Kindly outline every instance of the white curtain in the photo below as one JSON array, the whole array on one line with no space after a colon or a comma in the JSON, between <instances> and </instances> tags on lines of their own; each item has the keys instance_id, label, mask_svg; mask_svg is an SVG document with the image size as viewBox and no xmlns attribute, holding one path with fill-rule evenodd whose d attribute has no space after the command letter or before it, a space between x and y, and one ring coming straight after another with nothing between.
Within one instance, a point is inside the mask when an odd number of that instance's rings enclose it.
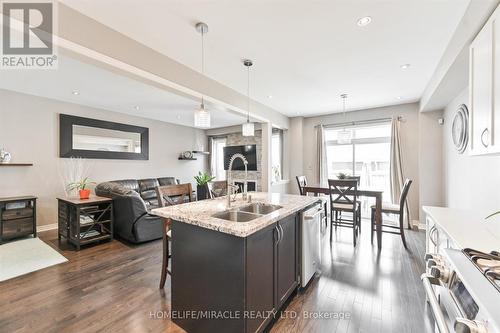
<instances>
[{"instance_id":1,"label":"white curtain","mask_svg":"<svg viewBox=\"0 0 500 333\"><path fill-rule=\"evenodd\" d=\"M393 203L399 203L400 196L405 179L403 155L402 154L403 148L401 143L400 132L400 122L398 117L393 117L391 127L391 136L390 159L390 179L391 197ZM409 203L409 199L407 199L406 205L407 220L408 226L411 230L411 219Z\"/></svg>"},{"instance_id":2,"label":"white curtain","mask_svg":"<svg viewBox=\"0 0 500 333\"><path fill-rule=\"evenodd\" d=\"M216 170L215 165L216 161L214 155L214 149L213 144L214 146L214 141L213 137L208 137L208 153L209 151L208 160L208 169L210 173L210 175L215 176Z\"/></svg>"},{"instance_id":3,"label":"white curtain","mask_svg":"<svg viewBox=\"0 0 500 333\"><path fill-rule=\"evenodd\" d=\"M319 125L316 127L317 147L317 179L319 180L320 186L324 186L324 187L328 186L328 170L327 163L326 150L325 131L323 125Z\"/></svg>"}]
</instances>

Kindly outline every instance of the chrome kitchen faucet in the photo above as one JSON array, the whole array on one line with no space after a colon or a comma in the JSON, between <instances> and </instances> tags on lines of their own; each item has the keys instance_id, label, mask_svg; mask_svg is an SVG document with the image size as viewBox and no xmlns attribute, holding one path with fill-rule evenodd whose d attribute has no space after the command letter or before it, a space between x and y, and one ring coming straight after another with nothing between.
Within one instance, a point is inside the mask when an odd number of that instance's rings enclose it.
<instances>
[{"instance_id":1,"label":"chrome kitchen faucet","mask_svg":"<svg viewBox=\"0 0 500 333\"><path fill-rule=\"evenodd\" d=\"M227 207L229 208L231 204L231 193L235 186L231 180L230 176L234 161L238 158L239 158L243 161L245 169L245 176L243 190L243 200L245 200L247 196L247 175L248 177L247 168L248 162L244 155L238 153L233 155L232 155L229 162L229 166L227 172Z\"/></svg>"}]
</instances>

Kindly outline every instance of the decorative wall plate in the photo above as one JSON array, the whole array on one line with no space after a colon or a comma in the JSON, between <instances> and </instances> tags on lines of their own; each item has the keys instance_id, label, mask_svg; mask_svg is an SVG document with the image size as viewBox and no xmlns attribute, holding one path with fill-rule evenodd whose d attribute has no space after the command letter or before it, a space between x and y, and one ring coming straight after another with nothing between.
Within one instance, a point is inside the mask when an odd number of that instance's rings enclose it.
<instances>
[{"instance_id":1,"label":"decorative wall plate","mask_svg":"<svg viewBox=\"0 0 500 333\"><path fill-rule=\"evenodd\" d=\"M469 120L468 110L466 105L462 103L458 108L455 114L452 124L452 140L457 150L461 155L465 151L468 144L469 136L468 132Z\"/></svg>"}]
</instances>

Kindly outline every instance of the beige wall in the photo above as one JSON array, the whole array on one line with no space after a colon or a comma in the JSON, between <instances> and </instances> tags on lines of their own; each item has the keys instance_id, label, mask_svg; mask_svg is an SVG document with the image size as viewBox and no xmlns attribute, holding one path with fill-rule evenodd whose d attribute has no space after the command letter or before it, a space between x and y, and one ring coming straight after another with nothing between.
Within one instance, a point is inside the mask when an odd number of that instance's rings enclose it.
<instances>
[{"instance_id":1,"label":"beige wall","mask_svg":"<svg viewBox=\"0 0 500 333\"><path fill-rule=\"evenodd\" d=\"M303 150L303 127L304 117L295 117L290 119L290 127L288 131L289 145L289 158L290 162L289 171L289 177L288 192L292 194L299 194L298 186L295 177L304 173L303 160L304 151Z\"/></svg>"},{"instance_id":2,"label":"beige wall","mask_svg":"<svg viewBox=\"0 0 500 333\"><path fill-rule=\"evenodd\" d=\"M438 120L443 117L443 111L435 111L433 112L423 112L419 113L419 179L420 187L419 191L420 211L420 223L425 225L425 216L421 206L442 206L444 202L442 168L443 170L443 125L439 124Z\"/></svg>"},{"instance_id":3,"label":"beige wall","mask_svg":"<svg viewBox=\"0 0 500 333\"><path fill-rule=\"evenodd\" d=\"M194 182L193 177L199 170L205 170L205 156L198 156L198 161L178 161L178 156L181 151L206 148L207 140L203 131L187 127L91 108L63 102L0 90L0 145L12 153L14 162L34 162L34 167L0 167L0 197L31 194L39 197L38 225L56 224L56 197L64 194L60 171L63 159L58 157L59 134L58 129L58 114L62 113L135 125L149 128L149 161L112 160L88 160L91 167L91 179L97 182L128 178L143 178L167 176L177 177L183 182Z\"/></svg>"},{"instance_id":4,"label":"beige wall","mask_svg":"<svg viewBox=\"0 0 500 333\"><path fill-rule=\"evenodd\" d=\"M401 125L404 165L406 176L410 178L414 181L410 193L409 198L412 214L412 220L419 220L419 214L419 120L418 103L413 103L351 112L347 113L346 118L340 113L330 115L307 118L302 119L303 126L300 128L300 120L291 121L290 131L290 136L300 135L300 129L302 130L303 145L302 154L302 159L298 159L301 153L296 154L297 159L292 157L291 160L291 169L296 172L300 171L300 165L293 166L294 163L299 163L303 160L302 171L310 182L317 182L316 164L317 160L315 134L315 125L322 124L341 123L346 121L359 121L391 117L394 116L403 116L404 120ZM296 191L292 189L296 186L295 182L290 184L290 190ZM291 173L290 177L294 180L296 174Z\"/></svg>"},{"instance_id":5,"label":"beige wall","mask_svg":"<svg viewBox=\"0 0 500 333\"><path fill-rule=\"evenodd\" d=\"M468 95L468 90L466 89L447 105L444 114L445 121L443 141L443 145L444 161L443 165L444 185L444 193L445 203L447 207L488 212L496 211L500 209L500 198L499 194L500 184L500 155L476 156L469 156L467 151L463 154L459 154L454 147L451 137L451 128L453 117L458 106L462 104L469 106Z\"/></svg>"}]
</instances>

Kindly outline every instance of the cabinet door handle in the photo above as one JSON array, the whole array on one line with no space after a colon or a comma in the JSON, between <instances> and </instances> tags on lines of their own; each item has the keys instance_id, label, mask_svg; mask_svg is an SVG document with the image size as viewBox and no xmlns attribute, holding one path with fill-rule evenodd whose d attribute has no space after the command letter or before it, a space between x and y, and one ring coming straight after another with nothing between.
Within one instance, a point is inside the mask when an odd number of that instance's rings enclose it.
<instances>
[{"instance_id":1,"label":"cabinet door handle","mask_svg":"<svg viewBox=\"0 0 500 333\"><path fill-rule=\"evenodd\" d=\"M277 243L278 245L281 241L282 237L281 231L279 223L276 227L278 234L278 238Z\"/></svg>"},{"instance_id":2,"label":"cabinet door handle","mask_svg":"<svg viewBox=\"0 0 500 333\"><path fill-rule=\"evenodd\" d=\"M281 232L280 243L283 238L284 232L282 227L279 223L278 226L280 228Z\"/></svg>"},{"instance_id":3,"label":"cabinet door handle","mask_svg":"<svg viewBox=\"0 0 500 333\"><path fill-rule=\"evenodd\" d=\"M275 226L276 233L277 237L276 242L276 246L280 241L280 231L278 226Z\"/></svg>"},{"instance_id":4,"label":"cabinet door handle","mask_svg":"<svg viewBox=\"0 0 500 333\"><path fill-rule=\"evenodd\" d=\"M486 128L482 131L481 136L481 142L485 148L489 146L489 137L488 139L489 130L490 129ZM486 136L486 141L485 138L485 134Z\"/></svg>"}]
</instances>

